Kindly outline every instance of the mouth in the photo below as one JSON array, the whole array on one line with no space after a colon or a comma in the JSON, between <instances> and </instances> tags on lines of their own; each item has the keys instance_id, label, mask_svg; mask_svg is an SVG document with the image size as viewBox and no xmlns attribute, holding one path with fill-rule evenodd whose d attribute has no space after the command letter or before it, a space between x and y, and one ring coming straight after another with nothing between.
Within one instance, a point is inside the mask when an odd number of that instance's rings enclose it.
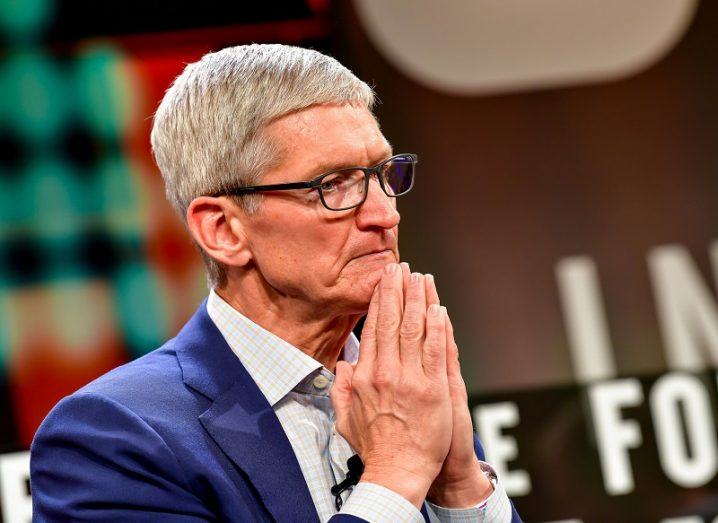
<instances>
[{"instance_id":1,"label":"mouth","mask_svg":"<svg viewBox=\"0 0 718 523\"><path fill-rule=\"evenodd\" d=\"M359 256L355 257L355 260L365 260L371 258L378 258L390 256L395 257L394 251L388 248L387 249L377 250L372 251Z\"/></svg>"}]
</instances>

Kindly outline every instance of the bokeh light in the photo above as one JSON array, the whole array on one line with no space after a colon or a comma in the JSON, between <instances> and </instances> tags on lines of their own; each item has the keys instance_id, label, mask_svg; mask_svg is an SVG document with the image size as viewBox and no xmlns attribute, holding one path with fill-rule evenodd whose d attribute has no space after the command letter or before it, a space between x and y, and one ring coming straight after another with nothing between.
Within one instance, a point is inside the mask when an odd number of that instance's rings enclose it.
<instances>
[{"instance_id":1,"label":"bokeh light","mask_svg":"<svg viewBox=\"0 0 718 523\"><path fill-rule=\"evenodd\" d=\"M33 141L46 141L57 137L66 123L72 107L68 83L60 66L43 52L36 50L21 50L12 52L0 64L0 103L3 107L0 111L7 119L7 123L24 138Z\"/></svg>"},{"instance_id":2,"label":"bokeh light","mask_svg":"<svg viewBox=\"0 0 718 523\"><path fill-rule=\"evenodd\" d=\"M18 42L26 42L40 35L42 31L50 19L53 11L54 4L54 0L3 0L0 4L0 31L6 35L11 41Z\"/></svg>"},{"instance_id":3,"label":"bokeh light","mask_svg":"<svg viewBox=\"0 0 718 523\"><path fill-rule=\"evenodd\" d=\"M165 302L166 293L161 284L160 280L150 267L139 262L121 267L118 271L114 279L115 302L119 319L127 342L134 356L139 356L161 345L169 334L169 323L167 315L167 306Z\"/></svg>"},{"instance_id":4,"label":"bokeh light","mask_svg":"<svg viewBox=\"0 0 718 523\"><path fill-rule=\"evenodd\" d=\"M93 45L83 50L76 58L74 79L75 79L74 91L81 118L96 136L109 141L118 141L135 121L138 109L134 82L128 70L127 62L118 49L108 45Z\"/></svg>"}]
</instances>

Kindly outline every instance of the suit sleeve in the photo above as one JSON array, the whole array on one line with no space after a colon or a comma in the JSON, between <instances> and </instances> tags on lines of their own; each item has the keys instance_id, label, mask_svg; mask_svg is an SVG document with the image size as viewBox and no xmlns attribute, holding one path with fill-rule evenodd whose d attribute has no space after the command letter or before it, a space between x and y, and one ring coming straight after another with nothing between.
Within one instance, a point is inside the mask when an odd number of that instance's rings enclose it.
<instances>
[{"instance_id":1,"label":"suit sleeve","mask_svg":"<svg viewBox=\"0 0 718 523\"><path fill-rule=\"evenodd\" d=\"M31 489L33 504L33 522L62 521L144 522L169 520L181 522L198 522L216 519L192 492L173 453L160 436L142 419L124 406L104 396L87 393L76 393L60 402L49 415L38 430L31 448Z\"/></svg>"}]
</instances>

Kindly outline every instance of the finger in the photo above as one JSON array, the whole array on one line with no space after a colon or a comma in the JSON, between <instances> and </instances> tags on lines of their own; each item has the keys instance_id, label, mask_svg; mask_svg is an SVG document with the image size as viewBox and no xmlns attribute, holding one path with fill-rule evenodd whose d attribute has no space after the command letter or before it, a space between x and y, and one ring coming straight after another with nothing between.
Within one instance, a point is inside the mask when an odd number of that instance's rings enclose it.
<instances>
[{"instance_id":1,"label":"finger","mask_svg":"<svg viewBox=\"0 0 718 523\"><path fill-rule=\"evenodd\" d=\"M330 396L336 416L336 424L341 433L348 416L351 400L351 396L352 390L351 385L354 369L350 364L344 361L338 361L335 370L335 380L330 392Z\"/></svg>"},{"instance_id":2,"label":"finger","mask_svg":"<svg viewBox=\"0 0 718 523\"><path fill-rule=\"evenodd\" d=\"M434 276L430 274L425 274L426 290L426 296L427 306L433 303L440 304L440 301L435 283Z\"/></svg>"},{"instance_id":3,"label":"finger","mask_svg":"<svg viewBox=\"0 0 718 523\"><path fill-rule=\"evenodd\" d=\"M403 283L402 272L397 264L389 264L379 284L378 305L376 324L376 356L375 371L380 370L384 372L399 364L399 331L401 323L403 307L403 292L402 287Z\"/></svg>"},{"instance_id":4,"label":"finger","mask_svg":"<svg viewBox=\"0 0 718 523\"><path fill-rule=\"evenodd\" d=\"M444 314L441 307L437 304L433 304L428 307L426 322L426 337L423 346L422 362L425 374L438 380L445 381L447 377L446 362L446 324Z\"/></svg>"},{"instance_id":5,"label":"finger","mask_svg":"<svg viewBox=\"0 0 718 523\"><path fill-rule=\"evenodd\" d=\"M421 345L425 334L426 324L426 298L424 276L418 273L411 273L404 302L404 311L400 331L400 360L403 365L421 366Z\"/></svg>"},{"instance_id":6,"label":"finger","mask_svg":"<svg viewBox=\"0 0 718 523\"><path fill-rule=\"evenodd\" d=\"M408 263L403 261L400 265L402 271L403 283L403 290L405 296L406 294L410 279L411 271Z\"/></svg>"},{"instance_id":7,"label":"finger","mask_svg":"<svg viewBox=\"0 0 718 523\"><path fill-rule=\"evenodd\" d=\"M378 298L379 292L379 283L374 290L369 306L366 318L362 329L359 354L356 365L363 367L373 367L376 357L376 327L379 304Z\"/></svg>"},{"instance_id":8,"label":"finger","mask_svg":"<svg viewBox=\"0 0 718 523\"><path fill-rule=\"evenodd\" d=\"M452 400L458 403L466 405L468 399L465 384L461 374L458 347L455 341L453 327L446 308L443 308L445 320L446 342L447 364L447 373Z\"/></svg>"},{"instance_id":9,"label":"finger","mask_svg":"<svg viewBox=\"0 0 718 523\"><path fill-rule=\"evenodd\" d=\"M459 369L458 348L454 338L453 327L447 311L445 307L442 307L444 315L446 338L447 368L447 372L449 376L456 373Z\"/></svg>"}]
</instances>

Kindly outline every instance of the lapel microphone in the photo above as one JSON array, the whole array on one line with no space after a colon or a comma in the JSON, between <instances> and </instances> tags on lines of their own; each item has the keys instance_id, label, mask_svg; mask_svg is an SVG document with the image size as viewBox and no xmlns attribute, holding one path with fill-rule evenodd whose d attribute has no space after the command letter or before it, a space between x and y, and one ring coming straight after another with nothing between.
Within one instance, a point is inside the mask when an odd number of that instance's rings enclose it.
<instances>
[{"instance_id":1,"label":"lapel microphone","mask_svg":"<svg viewBox=\"0 0 718 523\"><path fill-rule=\"evenodd\" d=\"M335 503L337 511L341 509L343 502L340 495L349 488L358 484L359 481L364 470L364 465L359 455L355 454L347 460L348 471L344 480L338 484L331 487L331 494L335 496Z\"/></svg>"}]
</instances>

